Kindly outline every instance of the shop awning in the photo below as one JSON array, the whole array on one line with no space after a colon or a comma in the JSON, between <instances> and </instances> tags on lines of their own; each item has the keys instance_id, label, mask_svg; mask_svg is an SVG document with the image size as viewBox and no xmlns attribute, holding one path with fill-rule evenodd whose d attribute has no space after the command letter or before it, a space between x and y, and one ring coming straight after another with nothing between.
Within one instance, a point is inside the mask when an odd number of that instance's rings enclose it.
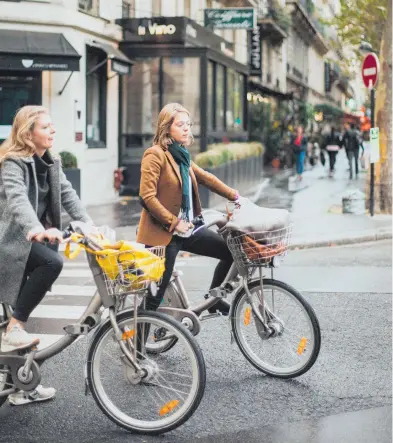
<instances>
[{"instance_id":1,"label":"shop awning","mask_svg":"<svg viewBox=\"0 0 393 443\"><path fill-rule=\"evenodd\" d=\"M117 48L109 44L104 43L93 40L93 41L86 43L90 46L100 49L107 54L107 59L111 60L111 70L116 73L122 75L126 75L131 73L131 69L133 62L121 51Z\"/></svg>"},{"instance_id":2,"label":"shop awning","mask_svg":"<svg viewBox=\"0 0 393 443\"><path fill-rule=\"evenodd\" d=\"M58 33L35 32L14 30L10 30L0 29L0 70L7 70L38 71L79 71L79 62L80 56L74 48L62 34Z\"/></svg>"}]
</instances>

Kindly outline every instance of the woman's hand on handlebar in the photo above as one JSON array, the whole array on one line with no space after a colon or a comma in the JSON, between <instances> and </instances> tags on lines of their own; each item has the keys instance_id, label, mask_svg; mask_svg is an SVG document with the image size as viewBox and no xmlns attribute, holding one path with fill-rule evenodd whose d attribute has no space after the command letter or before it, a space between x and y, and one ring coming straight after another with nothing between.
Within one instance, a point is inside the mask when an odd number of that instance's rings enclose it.
<instances>
[{"instance_id":1,"label":"woman's hand on handlebar","mask_svg":"<svg viewBox=\"0 0 393 443\"><path fill-rule=\"evenodd\" d=\"M64 235L62 232L55 228L51 228L34 236L32 240L36 242L46 242L46 241L52 244L61 243L63 242Z\"/></svg>"},{"instance_id":2,"label":"woman's hand on handlebar","mask_svg":"<svg viewBox=\"0 0 393 443\"><path fill-rule=\"evenodd\" d=\"M180 221L176 227L175 226L175 231L179 233L184 234L188 232L189 230L193 228L193 224L184 220L180 220Z\"/></svg>"}]
</instances>

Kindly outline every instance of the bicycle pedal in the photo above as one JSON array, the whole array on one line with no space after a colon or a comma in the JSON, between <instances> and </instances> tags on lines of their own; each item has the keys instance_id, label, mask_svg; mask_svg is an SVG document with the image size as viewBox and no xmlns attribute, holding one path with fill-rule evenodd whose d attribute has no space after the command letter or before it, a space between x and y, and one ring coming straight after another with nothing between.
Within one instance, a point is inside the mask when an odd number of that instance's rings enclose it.
<instances>
[{"instance_id":1,"label":"bicycle pedal","mask_svg":"<svg viewBox=\"0 0 393 443\"><path fill-rule=\"evenodd\" d=\"M89 332L91 328L89 325L85 324L71 324L69 325L68 325L63 328L66 333L70 335L74 335L78 336L81 335L87 335Z\"/></svg>"}]
</instances>

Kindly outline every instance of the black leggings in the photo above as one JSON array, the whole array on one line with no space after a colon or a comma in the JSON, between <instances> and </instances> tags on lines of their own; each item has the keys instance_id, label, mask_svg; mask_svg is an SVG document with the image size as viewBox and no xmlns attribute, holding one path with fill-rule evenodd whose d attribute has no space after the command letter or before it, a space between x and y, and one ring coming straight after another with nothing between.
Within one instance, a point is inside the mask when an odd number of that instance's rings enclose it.
<instances>
[{"instance_id":1,"label":"black leggings","mask_svg":"<svg viewBox=\"0 0 393 443\"><path fill-rule=\"evenodd\" d=\"M336 161L337 153L339 152L335 151L328 151L329 159L329 163L330 171L333 172L334 170L335 165Z\"/></svg>"},{"instance_id":2,"label":"black leggings","mask_svg":"<svg viewBox=\"0 0 393 443\"><path fill-rule=\"evenodd\" d=\"M63 266L63 259L59 254L46 245L39 243L33 243L31 249L28 259L22 285L16 305L12 316L19 321L26 322L32 312L44 297L46 293L51 287L58 277L62 270Z\"/></svg>"},{"instance_id":3,"label":"black leggings","mask_svg":"<svg viewBox=\"0 0 393 443\"><path fill-rule=\"evenodd\" d=\"M233 258L225 241L220 235L208 229L203 228L194 235L185 239L174 234L171 241L166 248L165 261L165 270L161 284L156 297L147 296L146 309L156 310L162 301L164 294L170 280L175 263L177 255L179 251L185 251L203 256L219 259L220 261L216 267L210 287L210 289L217 287L223 282L233 262Z\"/></svg>"}]
</instances>

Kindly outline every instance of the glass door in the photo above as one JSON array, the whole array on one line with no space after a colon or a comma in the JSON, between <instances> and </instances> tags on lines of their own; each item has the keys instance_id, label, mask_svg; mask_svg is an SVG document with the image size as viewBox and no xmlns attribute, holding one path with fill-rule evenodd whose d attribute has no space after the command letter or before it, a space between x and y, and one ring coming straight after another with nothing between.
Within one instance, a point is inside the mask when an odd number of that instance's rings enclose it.
<instances>
[{"instance_id":1,"label":"glass door","mask_svg":"<svg viewBox=\"0 0 393 443\"><path fill-rule=\"evenodd\" d=\"M9 135L14 117L18 109L26 105L41 105L42 101L42 87L41 72L28 74L15 71L0 71L0 143Z\"/></svg>"}]
</instances>

